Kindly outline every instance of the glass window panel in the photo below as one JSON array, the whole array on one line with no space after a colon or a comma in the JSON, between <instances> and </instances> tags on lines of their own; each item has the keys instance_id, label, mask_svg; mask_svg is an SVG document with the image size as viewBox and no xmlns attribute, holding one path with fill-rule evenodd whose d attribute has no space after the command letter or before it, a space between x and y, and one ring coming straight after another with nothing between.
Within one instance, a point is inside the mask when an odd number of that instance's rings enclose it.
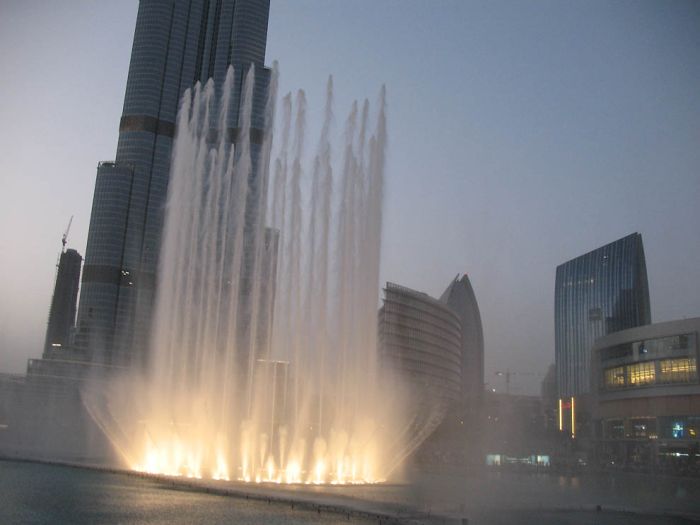
<instances>
[{"instance_id":1,"label":"glass window panel","mask_svg":"<svg viewBox=\"0 0 700 525\"><path fill-rule=\"evenodd\" d=\"M627 370L628 382L630 386L639 386L655 383L655 368L653 362L643 362L627 366Z\"/></svg>"},{"instance_id":2,"label":"glass window panel","mask_svg":"<svg viewBox=\"0 0 700 525\"><path fill-rule=\"evenodd\" d=\"M616 367L605 370L605 388L617 388L625 386L625 380L624 367L620 366L621 367Z\"/></svg>"},{"instance_id":3,"label":"glass window panel","mask_svg":"<svg viewBox=\"0 0 700 525\"><path fill-rule=\"evenodd\" d=\"M695 358L678 358L674 359L660 360L660 376L659 381L667 383L681 383L694 381L697 375L696 360Z\"/></svg>"}]
</instances>

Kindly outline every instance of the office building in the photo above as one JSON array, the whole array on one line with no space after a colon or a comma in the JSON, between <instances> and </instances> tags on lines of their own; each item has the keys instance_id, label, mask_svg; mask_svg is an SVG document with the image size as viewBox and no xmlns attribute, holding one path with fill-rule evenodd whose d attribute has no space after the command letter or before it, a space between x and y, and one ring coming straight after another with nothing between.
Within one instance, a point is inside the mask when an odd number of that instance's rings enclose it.
<instances>
[{"instance_id":1,"label":"office building","mask_svg":"<svg viewBox=\"0 0 700 525\"><path fill-rule=\"evenodd\" d=\"M412 389L446 404L458 402L461 395L461 328L458 316L443 303L423 293L392 283L387 283L384 292L384 301L379 313L379 336L380 357L383 366L400 371L411 385Z\"/></svg>"},{"instance_id":2,"label":"office building","mask_svg":"<svg viewBox=\"0 0 700 525\"><path fill-rule=\"evenodd\" d=\"M560 399L568 400L572 397L587 393L590 386L590 371L591 349L595 340L610 333L651 323L649 295L645 260L641 235L634 233L630 235L571 260L557 267L555 289L555 350L556 376Z\"/></svg>"},{"instance_id":3,"label":"office building","mask_svg":"<svg viewBox=\"0 0 700 525\"><path fill-rule=\"evenodd\" d=\"M461 401L462 397L462 359L461 324L458 315L444 303L424 293L388 282L384 290L384 301L379 313L378 339L380 363L383 377L398 377L400 386L407 394L409 428L406 432L408 449L414 451L413 460L416 464L440 465L462 463L466 455Z\"/></svg>"},{"instance_id":4,"label":"office building","mask_svg":"<svg viewBox=\"0 0 700 525\"><path fill-rule=\"evenodd\" d=\"M251 135L253 164L257 167L264 126L264 113L270 72L264 66L269 8L269 0L140 0L115 160L98 165L82 282L76 344L87 350L92 360L119 365L145 361L157 280L157 272L172 147L178 106L185 90L212 77L218 90L222 87L228 66L233 65L235 73L233 106L227 128L234 143L239 132L238 121L244 75L252 65L256 68Z\"/></svg>"},{"instance_id":5,"label":"office building","mask_svg":"<svg viewBox=\"0 0 700 525\"><path fill-rule=\"evenodd\" d=\"M76 308L82 260L82 256L73 248L62 252L58 264L54 291L50 308L43 355L44 358L50 358L52 353L68 347L71 343L71 338L76 316Z\"/></svg>"},{"instance_id":6,"label":"office building","mask_svg":"<svg viewBox=\"0 0 700 525\"><path fill-rule=\"evenodd\" d=\"M472 414L478 414L482 402L484 387L484 342L481 318L475 295L468 277L465 273L461 278L458 274L439 299L448 306L458 315L461 326L461 392L462 400L468 412Z\"/></svg>"},{"instance_id":7,"label":"office building","mask_svg":"<svg viewBox=\"0 0 700 525\"><path fill-rule=\"evenodd\" d=\"M595 343L592 354L592 412L595 425L598 456L604 465L631 468L666 470L677 473L696 463L692 458L700 452L700 380L698 373L700 317L653 324L621 331L599 338Z\"/></svg>"}]
</instances>

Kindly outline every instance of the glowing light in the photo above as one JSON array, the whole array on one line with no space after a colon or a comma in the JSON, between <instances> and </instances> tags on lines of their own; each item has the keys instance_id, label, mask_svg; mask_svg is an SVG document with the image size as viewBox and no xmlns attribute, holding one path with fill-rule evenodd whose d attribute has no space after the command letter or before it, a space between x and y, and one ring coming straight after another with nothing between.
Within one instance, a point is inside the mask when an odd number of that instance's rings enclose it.
<instances>
[{"instance_id":1,"label":"glowing light","mask_svg":"<svg viewBox=\"0 0 700 525\"><path fill-rule=\"evenodd\" d=\"M571 436L575 438L575 403L573 395L571 398Z\"/></svg>"},{"instance_id":2,"label":"glowing light","mask_svg":"<svg viewBox=\"0 0 700 525\"><path fill-rule=\"evenodd\" d=\"M339 483L342 484L345 482L344 473L344 467L343 462L344 461L340 460L337 462L336 469L336 476L335 483Z\"/></svg>"},{"instance_id":3,"label":"glowing light","mask_svg":"<svg viewBox=\"0 0 700 525\"><path fill-rule=\"evenodd\" d=\"M322 460L318 460L314 468L314 472L315 476L314 479L314 483L319 484L324 483L325 479L325 462Z\"/></svg>"},{"instance_id":4,"label":"glowing light","mask_svg":"<svg viewBox=\"0 0 700 525\"><path fill-rule=\"evenodd\" d=\"M276 481L275 474L275 464L274 460L272 456L268 456L268 459L266 465L266 472L267 476L264 480L269 482Z\"/></svg>"},{"instance_id":5,"label":"glowing light","mask_svg":"<svg viewBox=\"0 0 700 525\"><path fill-rule=\"evenodd\" d=\"M562 405L562 401L560 398L558 401L558 406L559 426L559 431L563 431L563 418Z\"/></svg>"},{"instance_id":6,"label":"glowing light","mask_svg":"<svg viewBox=\"0 0 700 525\"><path fill-rule=\"evenodd\" d=\"M224 480L229 481L228 467L225 459L223 453L219 452L217 455L217 465L216 470L212 478L215 480Z\"/></svg>"},{"instance_id":7,"label":"glowing light","mask_svg":"<svg viewBox=\"0 0 700 525\"><path fill-rule=\"evenodd\" d=\"M295 461L291 461L287 466L285 472L285 483L301 483L301 467L299 463Z\"/></svg>"}]
</instances>

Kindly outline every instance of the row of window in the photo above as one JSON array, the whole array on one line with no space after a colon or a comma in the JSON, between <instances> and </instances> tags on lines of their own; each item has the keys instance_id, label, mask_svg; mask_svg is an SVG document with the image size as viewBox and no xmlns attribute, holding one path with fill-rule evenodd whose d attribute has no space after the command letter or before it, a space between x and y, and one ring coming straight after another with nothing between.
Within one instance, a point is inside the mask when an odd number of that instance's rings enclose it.
<instances>
[{"instance_id":1,"label":"row of window","mask_svg":"<svg viewBox=\"0 0 700 525\"><path fill-rule=\"evenodd\" d=\"M641 362L628 365L609 368L604 370L604 389L612 389L628 387L636 387L654 384L683 383L697 382L697 366L695 357L679 358Z\"/></svg>"},{"instance_id":2,"label":"row of window","mask_svg":"<svg viewBox=\"0 0 700 525\"><path fill-rule=\"evenodd\" d=\"M403 318L412 318L420 322L430 324L437 327L441 331L452 333L455 337L459 338L460 334L460 327L458 319L450 311L442 310L433 307L421 305L422 307L406 304L402 301L395 301L387 295L383 307L386 314L394 314Z\"/></svg>"},{"instance_id":3,"label":"row of window","mask_svg":"<svg viewBox=\"0 0 700 525\"><path fill-rule=\"evenodd\" d=\"M624 419L612 419L604 421L603 429L604 439L640 439L649 438L654 439L658 438L665 439L700 439L700 416L663 416L661 417L640 417Z\"/></svg>"},{"instance_id":4,"label":"row of window","mask_svg":"<svg viewBox=\"0 0 700 525\"><path fill-rule=\"evenodd\" d=\"M432 342L436 344L453 347L461 347L461 333L453 331L447 331L443 326L437 326L429 321L427 322L419 317L414 315L403 315L398 312L391 313L384 310L381 319L382 326L393 326L396 330L403 329L408 333L409 330L415 330L423 334ZM410 332L411 335L419 335Z\"/></svg>"},{"instance_id":5,"label":"row of window","mask_svg":"<svg viewBox=\"0 0 700 525\"><path fill-rule=\"evenodd\" d=\"M690 350L689 354L696 349L695 334L683 334L671 336L637 341L606 348L601 351L601 358L603 361L633 356L636 357L642 356L651 357L656 355L663 356L675 351L682 350Z\"/></svg>"}]
</instances>

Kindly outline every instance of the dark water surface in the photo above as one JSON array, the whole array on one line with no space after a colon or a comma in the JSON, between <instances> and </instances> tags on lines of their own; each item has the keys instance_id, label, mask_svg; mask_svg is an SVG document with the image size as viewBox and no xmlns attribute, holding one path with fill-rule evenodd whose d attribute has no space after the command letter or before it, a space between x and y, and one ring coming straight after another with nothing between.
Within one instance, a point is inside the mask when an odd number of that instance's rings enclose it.
<instances>
[{"instance_id":1,"label":"dark water surface","mask_svg":"<svg viewBox=\"0 0 700 525\"><path fill-rule=\"evenodd\" d=\"M404 521L427 523L461 523L461 517L467 517L469 525L500 525L513 524L536 525L687 525L700 515L700 481L629 476L592 476L584 477L524 476L505 474L483 473L471 477L423 476L411 485L347 486L246 486L245 490L252 494L318 502L324 505L343 506L370 511L377 509L413 519ZM39 463L0 461L0 525L20 523L87 524L127 523L132 524L182 524L186 523L289 524L379 523L378 519L369 520L359 516L333 513L324 508L320 513L298 504L293 510L290 504L203 493L211 483L203 482L193 490L157 480L110 472ZM602 505L603 512L595 512L596 504ZM230 487L240 490L240 484L231 483Z\"/></svg>"},{"instance_id":2,"label":"dark water surface","mask_svg":"<svg viewBox=\"0 0 700 525\"><path fill-rule=\"evenodd\" d=\"M0 524L30 523L63 524L113 524L117 523L144 524L234 523L239 524L320 524L348 523L346 516L328 513L319 514L309 510L291 509L289 505L274 502L270 503L182 490L155 481L113 473L44 464L6 461L0 461ZM349 523L369 523L355 517Z\"/></svg>"}]
</instances>

